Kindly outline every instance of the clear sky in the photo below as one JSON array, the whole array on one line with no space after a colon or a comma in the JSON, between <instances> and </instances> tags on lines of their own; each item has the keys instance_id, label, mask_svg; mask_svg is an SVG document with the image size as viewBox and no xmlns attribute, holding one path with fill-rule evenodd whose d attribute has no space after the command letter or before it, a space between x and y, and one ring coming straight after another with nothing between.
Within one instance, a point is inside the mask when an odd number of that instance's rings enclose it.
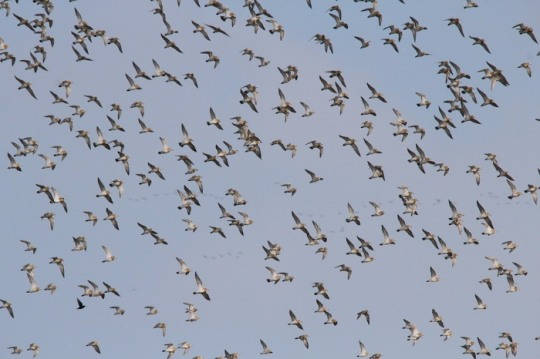
<instances>
[{"instance_id":1,"label":"clear sky","mask_svg":"<svg viewBox=\"0 0 540 359\"><path fill-rule=\"evenodd\" d=\"M166 358L165 343L191 343L187 357L215 358L236 351L242 359L259 357L262 338L277 358L356 358L361 340L370 355L381 352L385 358L457 358L463 353L464 335L476 342L470 349L479 352L478 337L496 357L503 358L501 331L511 333L521 358L532 358L540 352L539 303L539 209L525 188L540 184L538 152L539 118L538 44L513 26L521 23L538 31L538 1L502 2L477 1L478 8L464 8L466 1L388 0L377 3L312 0L312 9L302 0L259 1L285 30L282 42L265 15L258 15L265 29L245 25L252 16L242 1L223 0L222 4L236 14L236 25L222 21L216 7L197 6L193 0L162 0L166 20L177 33L167 36L183 53L164 47L166 29L156 1L55 1L45 33L54 38L54 47L17 20L16 15L31 21L46 13L38 4L9 1L10 14L0 8L0 52L13 54L17 60L0 62L0 136L4 159L0 179L3 189L0 299L11 302L15 318L0 309L0 357L9 357L9 346L22 347L26 358L30 342L40 345L39 358L98 357L88 343L96 340L104 358ZM453 95L438 64L450 60L469 76L459 79L458 86L472 86L478 103L463 93L466 108L481 124L465 122L459 111L448 112ZM88 53L75 40L77 21L75 7L92 30L105 30L107 39L118 37L123 51L99 37L84 40ZM117 160L119 148L89 147L76 131L88 131L91 143L98 141L97 126L107 141L121 140L129 157L130 175ZM240 115L260 141L261 160L246 147L231 119ZM314 220L329 239L308 247L306 234L294 228L293 211L315 237ZM14 154L27 136L38 141L37 152L14 157L23 171L12 170L6 153ZM363 263L365 256L348 255L347 237L358 248L357 236L371 242L373 262ZM455 265L423 238L423 229L440 237L457 256ZM433 161L450 167L446 175L427 162L422 173L407 151L419 152L417 145ZM118 290L120 297L108 292L104 298L81 296L89 279L105 292L104 281ZM224 140L238 152L227 156L229 166L207 162L204 154L215 155L216 145L225 150ZM452 216L449 200L462 215L461 222L480 243L464 245L468 237L447 219ZM153 59L183 86L162 77L137 79L133 61L151 77L154 73ZM404 214L400 186L408 187L417 203L417 215ZM346 93L342 115L318 77ZM498 258L504 269L510 269L518 290L512 293L505 273L498 276L485 256ZM512 190L484 153L494 153L501 171L507 171L521 196L508 200ZM244 211L254 223L242 226L244 236L222 216L218 202L242 223ZM54 187L67 203L68 213L38 190L37 184ZM495 234L483 236L477 200L490 212ZM198 188L177 155L187 155L202 178L203 194ZM257 86L256 112L240 102L246 84ZM197 195L200 206L179 210L184 185ZM453 120L452 139L436 128L440 109ZM267 283L268 267L295 276L292 282ZM47 57L33 53L46 69L24 70L37 44L45 48ZM482 78L489 64L502 71L508 86ZM274 109L280 105L279 88L294 109L286 119ZM169 245L155 245L151 235L142 235L138 222L154 229ZM264 258L268 240L281 246L280 261ZM403 319L413 322L423 335L413 347ZM443 341L443 328L431 321L434 308L454 335ZM339 323L325 326L325 313L315 313L318 298ZM409 134L403 141L397 135L395 108L401 115ZM212 300L193 294L197 288L194 272L198 273ZM297 78L284 83L278 68L297 67ZM23 265L31 263L39 291L33 293ZM190 323L183 302L194 303L200 319ZM183 123L198 151L181 146ZM412 227L413 238L399 231L398 214ZM75 252L73 237L85 236L88 250ZM227 190L235 188L248 203L236 206ZM333 29L338 11L328 9L338 5L347 28ZM367 161L384 169L385 179L373 178ZM113 204L99 196L98 177L110 192ZM312 37L323 34L332 42L333 54ZM397 244L381 247L383 225ZM323 282L331 299L315 294L314 282ZM405 26L412 18L418 20L416 42ZM175 257L183 259L192 271L187 276L175 274L181 269ZM245 48L271 62L266 66L242 53ZM73 119L73 126L50 123L48 116ZM194 31L192 21L205 26L210 42ZM271 142L297 145L295 157ZM289 309L302 321L303 330L289 324ZM117 179L125 183L122 197L108 184ZM38 154L48 155L56 164L56 169L42 169L45 162ZM117 215L119 231L105 219L108 209ZM314 139L324 145L323 155L305 145ZM224 130L208 125L211 107ZM51 261L52 256L63 258L65 278ZM472 164L480 167L480 185L467 170ZM365 10L373 6L382 14L382 25ZM360 219L360 226L349 221L348 203ZM384 95L386 103L372 97L368 83ZM475 293L487 304L487 310L475 310ZM385 214L375 218L370 201L380 204ZM128 92L127 73L142 89ZM221 59L216 68L203 51L211 51ZM102 246L109 247L116 260L106 263ZM342 70L345 86L330 74L329 70ZM109 115L126 131L110 131ZM361 310L370 310L371 324L356 316ZM62 161L52 146L62 146L69 154ZM470 36L484 39L491 53L474 43ZM31 84L36 100L20 84L16 77ZM403 31L401 41L385 27L392 25ZM148 162L160 168L165 180L150 172ZM341 137L356 139L360 156ZM41 215L54 212L54 231ZM353 269L351 279L337 268L342 263ZM305 168L325 179L312 184ZM365 98L377 116L363 115ZM92 211L99 219L94 227L83 211ZM369 155L364 139L383 152ZM65 80L72 81L70 97L59 84ZM499 106L484 105L478 89ZM513 261L524 266L529 275L518 275ZM38 249L33 255L20 240L30 241ZM395 40L399 53L383 42L386 37ZM199 88L183 76L188 72L195 74ZM162 155L161 136L173 151ZM222 227L226 238L211 232L210 226ZM308 334L309 350L295 337ZM93 61L78 61L72 47ZM425 95L431 106L421 106L417 92ZM284 192L286 182L297 188L293 196ZM137 101L144 103L144 116L131 105ZM152 185L141 185L139 174L147 174ZM465 36L449 20L459 17ZM436 271L439 282L428 282L431 267ZM519 246L511 253L504 247L507 240ZM413 132L413 124L425 129L425 137ZM67 102L54 104L50 90ZM306 118L300 101L315 112ZM419 58L411 44L430 54ZM154 132L141 133L139 119ZM229 34L213 33L208 25L217 26ZM112 103L122 106L121 118L111 108ZM325 259L315 251L323 246L329 251ZM166 322L166 336L153 326ZM111 306L121 306L125 315L115 315ZM373 122L373 132L361 127L364 121ZM372 42L364 49L355 35ZM44 290L50 282L58 288L53 294ZM159 309L156 315L146 315L149 305ZM82 118L74 114L77 105L86 111ZM103 107L89 101L85 95L97 97ZM187 232L187 218L199 227ZM532 76L518 65L529 62ZM493 289L478 281L490 277ZM76 297L86 306L78 311Z\"/></svg>"}]
</instances>

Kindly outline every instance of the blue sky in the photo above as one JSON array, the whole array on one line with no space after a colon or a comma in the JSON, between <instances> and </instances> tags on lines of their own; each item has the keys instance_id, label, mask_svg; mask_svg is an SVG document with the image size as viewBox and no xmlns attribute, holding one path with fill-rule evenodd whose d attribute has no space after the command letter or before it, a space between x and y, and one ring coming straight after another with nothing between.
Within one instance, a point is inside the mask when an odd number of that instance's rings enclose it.
<instances>
[{"instance_id":1,"label":"blue sky","mask_svg":"<svg viewBox=\"0 0 540 359\"><path fill-rule=\"evenodd\" d=\"M260 1L286 31L283 41L268 32L271 26L262 18L267 31L244 26L250 14L241 2L223 1L237 16L236 26L221 21L214 8L195 5L194 1L162 1L168 22L179 32L170 37L184 53L165 48L160 35L166 31L152 1L80 1L55 3L49 32L55 39L54 48L45 42L47 71L26 71L24 62L40 38L18 22L13 13L31 20L43 10L34 4L10 2L11 14L0 21L0 35L18 61L0 63L2 110L1 143L4 153L16 154L11 142L30 136L39 142L38 154L15 157L23 171L11 170L6 156L0 179L4 192L1 299L12 302L15 319L0 309L0 348L16 345L26 350L32 341L41 345L40 358L98 356L86 343L98 340L103 358L165 358L164 344L188 341L192 346L186 357L216 358L226 349L248 359L259 355L262 338L279 358L357 357L359 339L371 354L382 353L384 358L419 357L455 358L463 352L461 335L481 339L496 357L502 357L500 332L511 332L521 358L538 354L538 271L538 209L527 192L509 201L510 189L483 154L495 152L499 165L510 173L519 192L540 182L535 152L539 127L537 44L511 27L521 22L538 29L538 4L533 1L494 3L478 0L479 8L463 9L466 2L384 1L377 6L383 16L382 27L363 10L372 4L362 2L313 0L313 10L303 1ZM471 76L460 84L479 88L498 103L498 108L472 103L466 94L467 108L482 124L464 123L457 111L449 114L456 126L451 139L435 128L440 106L446 113L452 95L438 66L439 61L452 61ZM74 7L90 25L120 39L124 53L97 38L87 41L91 61L75 62L72 31L77 23ZM404 31L398 53L380 39L390 37L386 25L402 27L412 16L429 29L418 32L415 45L432 55L416 58L410 31ZM129 158L130 176L116 160L117 149L87 148L83 140L75 137L78 130L88 130L94 143L98 126L107 141L122 140ZM331 106L333 94L321 90L320 75L335 85L326 71L338 69L344 74L347 96L343 113ZM135 80L143 90L127 92L126 73L134 78L133 60L148 74L153 74L153 59L182 82L181 87L162 78ZM242 116L261 141L262 160L246 150L230 117ZM495 257L515 274L514 262L522 264L530 274L514 277L518 292L509 293L505 274L497 277L485 256ZM428 164L423 175L410 159L407 149L415 150L418 144L436 163L443 162L451 168L446 176ZM87 112L82 118L73 116L74 132L65 125L50 125L46 115L66 118L74 112L67 104L52 104L51 90ZM328 235L328 242L306 247L306 236L294 227L293 210L314 235L312 220ZM346 237L357 245L356 235L373 243L373 263L361 263L363 258L347 255ZM439 236L459 255L453 267L428 241L422 241L422 228ZM404 141L393 135L394 108L398 110L409 125L419 125L427 131L423 139L411 131ZM80 297L87 280L116 286L122 297L107 294L104 299ZM449 199L463 215L463 223L481 243L464 246L466 236L449 224ZM113 204L96 197L98 176L106 186L114 179L123 180L126 189L121 199L112 188ZM244 237L221 216L218 202L240 220L239 210L249 214L255 223L244 227ZM203 161L227 140L239 153L228 157L230 167ZM249 83L259 88L258 113L241 104L240 88ZM501 69L510 86L491 85L478 71L487 67L486 61ZM189 155L203 180L205 193L200 193L176 155ZM418 215L403 214L399 186L407 186L418 200ZM197 194L202 206L193 206L191 214L177 209L184 184ZM36 183L55 187L68 203L68 213L37 191ZM491 213L496 234L484 237L478 216L477 200ZM218 26L231 35L210 34L211 42L194 32L191 21ZM272 109L279 105L278 87L297 111L286 120ZM43 169L42 153L52 157L56 144L69 151L64 162L55 156L56 169ZM112 103L121 104L123 133L108 130ZM267 266L295 275L293 282L267 283ZM437 310L454 334L446 342L441 339L442 328L430 321L432 308ZM20 270L26 262L36 265L35 278L41 290L30 294L26 273ZM142 236L137 221L154 229L170 244L154 246L151 236ZM413 322L424 335L414 346L408 341L403 319ZM327 9L338 4L349 27L336 29ZM264 259L267 240L282 246L279 262ZM195 270L209 289L211 302L195 295ZM182 123L193 139L198 152L179 147ZM283 84L278 68L297 66L299 79ZM316 312L318 298L339 322L337 326L324 325L327 316ZM247 47L271 62L264 68L240 53ZM296 157L270 143L277 139L298 145ZM201 319L188 323L183 302L194 303ZM367 161L384 168L386 180L371 179ZM398 231L398 213L413 227L414 239ZM322 33L332 40L333 55L311 38ZM329 300L314 295L313 282L323 282L331 295ZM339 138L339 134L357 139L361 158ZM235 207L227 189L237 189L248 204ZM73 251L73 237L86 236L88 251ZM360 217L361 226L346 222L348 202ZM32 84L37 100L21 89L14 75ZM221 120L223 131L208 125L210 106ZM118 215L119 231L105 221L106 207ZM322 158L305 144L314 139L325 144ZM397 245L380 246L383 224ZM304 331L289 325L289 309L303 321ZM39 217L49 211L56 213L54 231ZM193 270L188 276L178 276L178 256ZM481 167L481 185L466 171L471 164ZM485 38L492 54L473 44L469 36ZM372 98L366 82L384 94L387 104ZM444 20L453 17L460 18L466 37ZM202 51L213 51L221 60L215 70ZM102 244L110 248L118 260L105 264ZM64 258L65 279L50 259L54 256ZM363 116L362 97L367 100L378 116ZM386 214L372 218L370 201L379 203ZM416 92L424 93L431 102L430 108L419 107ZM489 305L486 311L474 310L476 293ZM369 309L372 324L356 319L357 311ZM367 156L364 138L384 153ZM72 80L72 94L67 99L59 82ZM148 162L160 167L166 180L149 173ZM146 173L152 180L151 186L140 186L137 173ZM441 278L439 283L426 283L432 266ZM311 184L305 168L315 172L325 180ZM159 156L162 136L174 151ZM334 267L346 263L353 271L351 279ZM316 114L304 118L300 101L307 103ZM29 240L39 249L32 255L19 240ZM93 211L99 218L92 227L83 211ZM155 132L139 134L138 118ZM227 238L211 233L209 226L222 226ZM88 102L84 95L97 95L104 108ZM285 182L298 188L294 196L283 193ZM196 75L199 89L182 75L190 71ZM293 338L308 333L310 349ZM368 136L361 124L372 120L375 130ZM195 232L185 231L188 217L199 226ZM168 324L165 338L154 325L160 321ZM511 240L519 246L510 254L502 243ZM321 246L329 248L326 260L314 252ZM117 317L109 306L122 306L126 314ZM478 282L487 276L493 280L493 290ZM58 286L54 295L42 290L51 282ZM147 305L158 307L159 314L146 316ZM529 61L533 77L517 66ZM372 41L364 50L354 35ZM144 117L131 103L144 101ZM76 311L78 297L87 307Z\"/></svg>"}]
</instances>

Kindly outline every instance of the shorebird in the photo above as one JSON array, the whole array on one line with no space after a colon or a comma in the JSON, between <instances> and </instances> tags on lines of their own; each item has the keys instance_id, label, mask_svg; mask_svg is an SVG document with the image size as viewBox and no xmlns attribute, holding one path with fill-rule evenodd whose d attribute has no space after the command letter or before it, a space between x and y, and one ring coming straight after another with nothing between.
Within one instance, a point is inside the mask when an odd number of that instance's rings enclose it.
<instances>
[{"instance_id":1,"label":"shorebird","mask_svg":"<svg viewBox=\"0 0 540 359\"><path fill-rule=\"evenodd\" d=\"M210 297L208 293L208 289L205 287L204 286L200 278L197 273L196 271L195 274L195 278L197 286L197 290L192 294L199 294L203 296L206 300L210 301Z\"/></svg>"},{"instance_id":2,"label":"shorebird","mask_svg":"<svg viewBox=\"0 0 540 359\"><path fill-rule=\"evenodd\" d=\"M307 334L302 334L294 339L301 340L304 345L308 350L309 348L309 344L308 339L309 335Z\"/></svg>"},{"instance_id":3,"label":"shorebird","mask_svg":"<svg viewBox=\"0 0 540 359\"><path fill-rule=\"evenodd\" d=\"M440 281L440 277L438 276L436 272L433 268L434 267L430 267L430 278L425 282L436 282Z\"/></svg>"},{"instance_id":4,"label":"shorebird","mask_svg":"<svg viewBox=\"0 0 540 359\"><path fill-rule=\"evenodd\" d=\"M443 329L444 327L443 318L441 317L435 309L432 309L432 319L429 321L439 324Z\"/></svg>"},{"instance_id":5,"label":"shorebird","mask_svg":"<svg viewBox=\"0 0 540 359\"><path fill-rule=\"evenodd\" d=\"M111 250L107 247L103 245L102 244L102 248L105 253L105 258L103 261L102 259L102 263L108 262L112 262L112 261L116 260L116 256L112 255L112 254Z\"/></svg>"},{"instance_id":6,"label":"shorebird","mask_svg":"<svg viewBox=\"0 0 540 359\"><path fill-rule=\"evenodd\" d=\"M0 307L1 310L2 308L6 309L11 317L14 318L14 314L13 310L12 305L11 303L5 300L1 300L0 298L0 302L3 304Z\"/></svg>"},{"instance_id":7,"label":"shorebird","mask_svg":"<svg viewBox=\"0 0 540 359\"><path fill-rule=\"evenodd\" d=\"M487 309L487 304L485 304L479 296L475 294L475 299L476 297L477 305L472 309L477 310L483 310Z\"/></svg>"},{"instance_id":8,"label":"shorebird","mask_svg":"<svg viewBox=\"0 0 540 359\"><path fill-rule=\"evenodd\" d=\"M355 224L360 225L360 220L359 216L355 214L354 208L352 207L350 203L347 204L347 205L349 216L346 220L347 223L354 222Z\"/></svg>"},{"instance_id":9,"label":"shorebird","mask_svg":"<svg viewBox=\"0 0 540 359\"><path fill-rule=\"evenodd\" d=\"M414 238L414 236L411 229L412 228L411 225L406 224L404 220L402 219L400 215L397 215L398 220L400 224L400 226L397 230L398 232L403 231L404 231L410 236L413 238Z\"/></svg>"},{"instance_id":10,"label":"shorebird","mask_svg":"<svg viewBox=\"0 0 540 359\"><path fill-rule=\"evenodd\" d=\"M262 347L262 353L261 351L260 355L270 354L274 353L272 351L262 339L260 339L260 343Z\"/></svg>"},{"instance_id":11,"label":"shorebird","mask_svg":"<svg viewBox=\"0 0 540 359\"><path fill-rule=\"evenodd\" d=\"M302 330L303 330L302 321L298 319L292 310L289 310L290 322L289 321L288 325L293 325L297 327Z\"/></svg>"},{"instance_id":12,"label":"shorebird","mask_svg":"<svg viewBox=\"0 0 540 359\"><path fill-rule=\"evenodd\" d=\"M99 345L97 341L95 340L92 341L85 346L90 346L99 354L101 353Z\"/></svg>"},{"instance_id":13,"label":"shorebird","mask_svg":"<svg viewBox=\"0 0 540 359\"><path fill-rule=\"evenodd\" d=\"M310 183L314 183L323 180L323 178L318 176L313 172L309 170L305 169L305 172L309 174L311 177Z\"/></svg>"}]
</instances>

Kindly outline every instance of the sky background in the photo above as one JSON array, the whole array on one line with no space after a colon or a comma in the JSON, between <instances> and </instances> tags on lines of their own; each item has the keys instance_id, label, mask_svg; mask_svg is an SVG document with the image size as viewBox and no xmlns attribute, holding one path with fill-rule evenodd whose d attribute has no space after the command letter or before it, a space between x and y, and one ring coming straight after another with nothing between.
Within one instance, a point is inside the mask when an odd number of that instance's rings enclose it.
<instances>
[{"instance_id":1,"label":"sky background","mask_svg":"<svg viewBox=\"0 0 540 359\"><path fill-rule=\"evenodd\" d=\"M30 136L40 142L37 152L52 157L55 145L62 145L69 153L64 162L55 156L56 170L42 169L44 162L37 154L17 157L23 172L10 171L7 156L1 170L3 247L0 253L0 299L12 302L15 318L0 309L0 358L9 356L8 346L16 345L25 351L31 341L41 345L40 358L97 357L86 344L97 339L104 358L165 358L164 344L188 341L192 346L186 357L216 358L226 349L248 359L259 356L262 338L278 358L354 358L359 352L359 339L371 354L382 353L385 358L456 358L463 352L461 335L481 339L496 357L502 358L499 334L508 331L519 344L518 357L531 358L540 351L539 304L539 210L527 192L509 201L510 189L483 154L496 153L499 165L510 173L519 192L540 181L537 151L540 119L537 44L511 27L521 22L537 29L540 6L536 1L502 2L478 1L479 8L464 9L466 1L381 1L382 27L362 9L372 6L362 2L313 0L312 10L302 1L260 1L285 30L284 39L263 30L245 26L250 14L241 1L223 1L237 16L236 26L221 21L214 7L197 7L193 1L162 0L168 22L179 32L171 36L184 54L165 48L160 35L166 32L160 16L152 14L156 1L56 1L47 33L55 38L54 48L18 22L13 13L31 20L44 10L28 1L10 2L11 14L0 11L0 35L18 60L13 67L9 61L0 63L1 143L3 153L16 153L11 143ZM439 106L446 112L452 96L437 65L442 60L453 61L472 77L461 84L479 88L496 101L498 108L472 103L466 94L468 110L483 124L461 123L462 117L453 111L453 140L435 129ZM74 7L90 25L120 39L124 53L96 38L87 43L91 61L75 62L71 33L77 23ZM392 24L402 29L411 16L429 29L418 33L415 45L432 55L416 59L411 32L405 30L397 53L381 39L391 37L383 28ZM76 131L87 130L93 143L99 126L107 140L123 140L131 169L129 177L117 161L117 149L88 148ZM342 114L330 105L333 94L321 90L320 75L334 84L325 71L341 69L349 96ZM328 257L323 259L294 226L293 210L315 235L311 222L316 221L328 237ZM126 73L134 78L133 60L149 75L153 74L152 58L182 82L181 87L162 78L135 80L143 90L127 92ZM261 140L262 160L244 148L230 117L242 116ZM504 266L515 271L512 261L522 264L529 272L528 276L513 276L520 290L509 294L505 276L496 276L485 256L497 257ZM73 116L74 128L50 124L46 114L66 118L74 112L67 104L52 104L51 90L87 111L82 118ZM446 176L428 164L424 174L407 158L417 144L436 162L443 162L451 168ZM362 258L347 255L346 237L357 244L356 235L372 242L374 262L361 264ZM405 141L393 135L394 108L411 124L421 125L427 132L423 139L410 131ZM463 215L463 223L481 243L476 246L463 244L467 237L448 223L450 199ZM459 255L453 267L428 241L422 241L422 228L439 236ZM107 294L104 299L80 297L87 280L114 285L122 297ZM47 49L46 70L26 71L23 61L38 43ZM246 212L255 221L241 234L221 216L218 202L239 219L238 211ZM226 140L239 152L229 158L229 168L205 161L204 153L213 154ZM125 182L123 198L112 188L113 205L98 197L97 177L107 186L115 178ZM259 90L258 113L239 103L241 86L254 83ZM203 180L204 193L200 194L176 155L189 155ZM418 200L418 216L403 214L399 186L407 186ZM501 69L511 85L507 87L481 79L487 61ZM55 187L68 203L68 213L37 191L36 183ZM197 194L201 207L193 206L191 214L177 209L184 184ZM478 217L477 200L491 213L496 234L485 237ZM220 27L230 35L210 34L211 42L194 32L191 20ZM292 283L267 284L267 266L295 275ZM166 180L151 174L152 186L140 186L136 173L148 173L148 161L160 167ZM297 111L286 120L272 109L280 104L278 87ZM22 266L27 263L36 265L35 278L42 291L26 294L29 284ZM124 108L119 122L126 132L108 131L113 102ZM169 245L154 245L151 236L141 236L137 221L155 229ZM413 322L424 335L414 346L408 341L403 319ZM338 4L349 27L336 29L327 9ZM437 310L454 336L443 342L442 328L430 321L432 308ZM279 262L264 259L267 240L283 246ZM278 68L298 66L298 80L283 84ZM208 288L211 302L195 295L195 270ZM198 152L179 146L182 123L193 139ZM322 301L338 322L337 326L324 325L327 316L317 312L316 298ZM240 53L246 47L271 62L264 68ZM183 302L192 302L198 309L199 321L188 323ZM371 179L367 161L384 167L386 180ZM270 143L277 139L298 145L295 157ZM323 33L333 41L333 55L311 38ZM398 231L398 213L413 227L414 239ZM237 207L226 193L230 187L239 191L248 204ZM314 295L313 282L323 282L331 295L329 300ZM340 134L357 139L362 157L343 144ZM381 224L387 228L397 245L381 247ZM30 82L38 100L19 88L14 76ZM73 237L86 236L88 251L73 251ZM119 231L104 220L107 207L118 215ZM208 125L210 106L221 120L223 131ZM346 222L348 202L360 217L361 225ZM305 144L314 139L325 144L322 158ZM368 82L385 95L387 103L369 97ZM303 321L304 331L289 325L289 309ZM471 164L481 167L481 185L466 171ZM200 51L213 51L221 60L216 69ZM53 255L64 258L65 279L50 259ZM466 37L444 20L453 17L460 18ZM491 55L472 42L469 35L486 39ZM178 256L194 271L187 276L179 276ZM363 116L362 96L367 100L378 116ZM118 260L105 264L102 244L110 248ZM54 231L40 216L49 211L56 213ZM420 98L414 92L424 93L432 104L428 109L416 106ZM474 310L476 293L489 305L486 311ZM368 156L363 137L384 153ZM372 324L356 319L357 311L369 309ZM372 217L371 200L382 205L385 215ZM58 84L67 78L73 82L70 98ZM100 220L92 227L82 211L93 211ZM347 263L353 270L351 279L334 267ZM432 266L441 278L439 283L426 283ZM187 71L196 74L199 89L182 77ZM305 168L315 172L325 180L311 184ZM159 156L162 136L174 151ZM155 132L141 134L137 118L142 119ZM300 101L307 103L316 114L304 118ZM520 245L512 254L502 248L509 239ZM26 252L22 240L29 240L37 247L36 253ZM209 226L222 226L227 238L211 233ZM97 95L104 108L88 102L84 95ZM283 193L285 182L298 188L294 196ZM295 337L308 333L310 346L308 350ZM375 130L368 136L361 124L372 120ZM199 226L195 232L185 231L188 217ZM160 321L168 324L165 338L154 325ZM130 104L144 101L144 118ZM488 277L494 281L492 291L478 281ZM158 315L145 315L148 304L159 309ZM43 290L50 282L58 286L54 295ZM532 78L519 65L524 62L531 63ZM363 50L354 35L372 42ZM113 315L117 305L126 310L123 316ZM77 311L76 298L80 298L87 307Z\"/></svg>"}]
</instances>

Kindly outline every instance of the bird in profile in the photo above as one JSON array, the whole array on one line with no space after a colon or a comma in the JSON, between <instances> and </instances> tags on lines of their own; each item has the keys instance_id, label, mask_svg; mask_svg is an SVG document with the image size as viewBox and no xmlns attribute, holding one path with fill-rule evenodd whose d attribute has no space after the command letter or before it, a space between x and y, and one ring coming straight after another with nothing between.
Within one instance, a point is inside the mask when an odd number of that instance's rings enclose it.
<instances>
[{"instance_id":1,"label":"bird in profile","mask_svg":"<svg viewBox=\"0 0 540 359\"><path fill-rule=\"evenodd\" d=\"M262 353L261 351L260 355L270 354L274 353L272 351L262 339L260 339L260 343L262 347Z\"/></svg>"},{"instance_id":2,"label":"bird in profile","mask_svg":"<svg viewBox=\"0 0 540 359\"><path fill-rule=\"evenodd\" d=\"M11 317L14 318L14 314L13 310L12 305L11 303L5 300L0 299L0 301L2 304L0 307L0 309L6 309Z\"/></svg>"},{"instance_id":3,"label":"bird in profile","mask_svg":"<svg viewBox=\"0 0 540 359\"><path fill-rule=\"evenodd\" d=\"M197 288L197 290L192 294L199 294L203 296L206 300L210 301L210 297L208 293L208 289L205 287L204 286L197 272L195 272L195 277Z\"/></svg>"},{"instance_id":4,"label":"bird in profile","mask_svg":"<svg viewBox=\"0 0 540 359\"><path fill-rule=\"evenodd\" d=\"M98 342L95 340L94 340L90 342L85 346L90 346L99 354L101 354L101 352Z\"/></svg>"},{"instance_id":5,"label":"bird in profile","mask_svg":"<svg viewBox=\"0 0 540 359\"><path fill-rule=\"evenodd\" d=\"M357 225L360 225L360 220L359 216L355 214L354 208L352 207L350 203L347 204L349 216L346 220L347 223L353 222Z\"/></svg>"},{"instance_id":6,"label":"bird in profile","mask_svg":"<svg viewBox=\"0 0 540 359\"><path fill-rule=\"evenodd\" d=\"M369 310L363 310L357 313L357 320L361 318L362 317L364 317L368 325L370 324L370 315Z\"/></svg>"},{"instance_id":7,"label":"bird in profile","mask_svg":"<svg viewBox=\"0 0 540 359\"><path fill-rule=\"evenodd\" d=\"M309 170L305 169L305 172L309 174L311 177L310 183L314 183L323 180L323 178L319 176L318 176L313 172Z\"/></svg>"},{"instance_id":8,"label":"bird in profile","mask_svg":"<svg viewBox=\"0 0 540 359\"><path fill-rule=\"evenodd\" d=\"M476 294L475 293L475 297L477 304L473 309L476 310L483 310L487 309L487 304L484 303L480 297Z\"/></svg>"},{"instance_id":9,"label":"bird in profile","mask_svg":"<svg viewBox=\"0 0 540 359\"><path fill-rule=\"evenodd\" d=\"M294 339L301 340L302 342L306 348L307 349L309 349L309 344L308 339L309 335L307 334L303 334L299 336Z\"/></svg>"},{"instance_id":10,"label":"bird in profile","mask_svg":"<svg viewBox=\"0 0 540 359\"><path fill-rule=\"evenodd\" d=\"M302 330L303 330L302 321L298 319L292 310L289 310L290 322L289 321L288 325L293 325L297 327Z\"/></svg>"},{"instance_id":11,"label":"bird in profile","mask_svg":"<svg viewBox=\"0 0 540 359\"><path fill-rule=\"evenodd\" d=\"M430 267L430 278L425 282L436 282L440 281L440 277L438 276L436 272L433 268L434 267Z\"/></svg>"}]
</instances>

